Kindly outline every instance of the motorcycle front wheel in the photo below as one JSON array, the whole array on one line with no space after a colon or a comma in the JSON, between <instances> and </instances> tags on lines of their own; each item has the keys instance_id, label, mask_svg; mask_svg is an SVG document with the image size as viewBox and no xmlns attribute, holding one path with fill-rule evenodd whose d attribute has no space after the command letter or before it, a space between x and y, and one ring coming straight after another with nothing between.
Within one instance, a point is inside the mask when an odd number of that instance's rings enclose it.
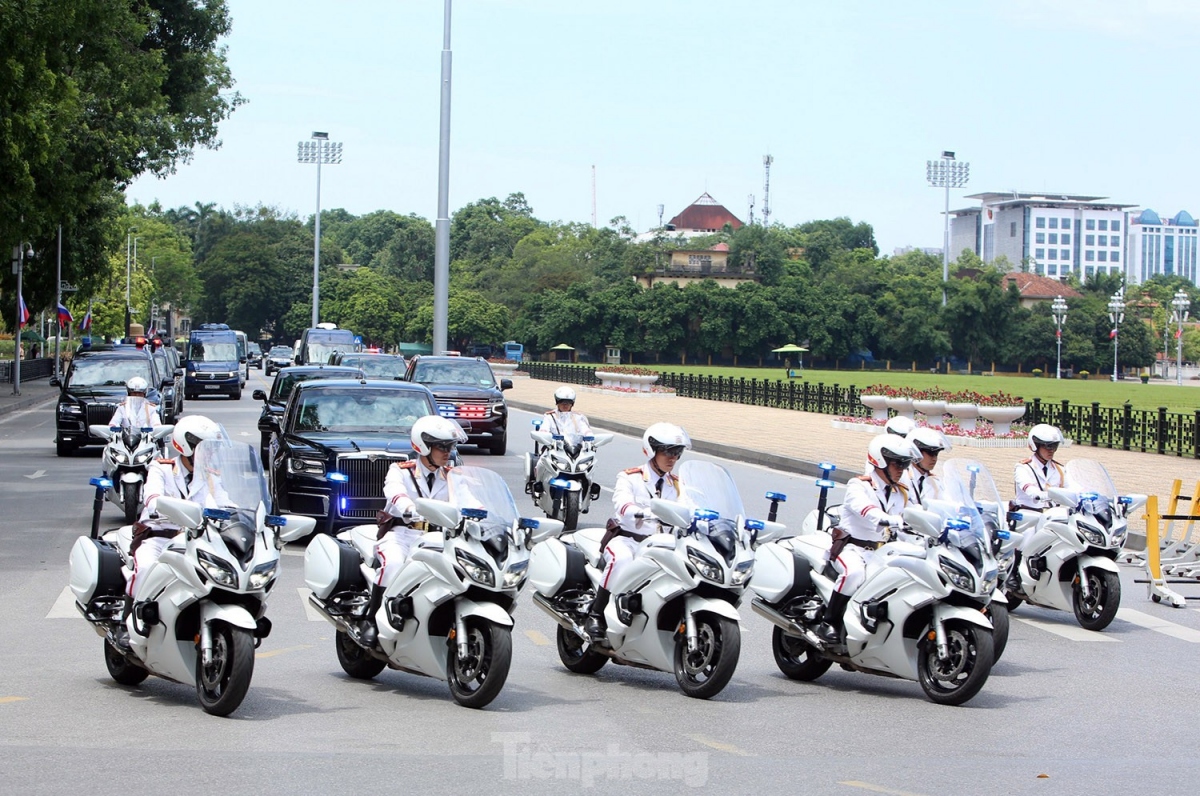
<instances>
[{"instance_id":1,"label":"motorcycle front wheel","mask_svg":"<svg viewBox=\"0 0 1200 796\"><path fill-rule=\"evenodd\" d=\"M1078 583L1073 587L1072 602L1075 615L1081 626L1086 629L1096 631L1105 629L1114 619L1120 604L1121 588L1119 576L1111 571L1091 568L1085 571L1084 576L1088 578L1089 595L1085 598Z\"/></svg>"},{"instance_id":2,"label":"motorcycle front wheel","mask_svg":"<svg viewBox=\"0 0 1200 796\"><path fill-rule=\"evenodd\" d=\"M993 663L999 660L1005 649L1008 641L1010 629L1009 610L1007 603L992 601L988 607L988 613L991 619L993 627Z\"/></svg>"},{"instance_id":3,"label":"motorcycle front wheel","mask_svg":"<svg viewBox=\"0 0 1200 796\"><path fill-rule=\"evenodd\" d=\"M832 661L821 657L819 653L803 639L785 634L781 628L775 626L772 638L772 649L776 663L781 672L790 679L802 681L813 681L825 673L832 665Z\"/></svg>"},{"instance_id":4,"label":"motorcycle front wheel","mask_svg":"<svg viewBox=\"0 0 1200 796\"><path fill-rule=\"evenodd\" d=\"M346 632L340 630L336 632L335 643L338 661L346 674L357 679L371 679L378 675L386 666L386 662L371 655L362 647L354 642Z\"/></svg>"},{"instance_id":5,"label":"motorcycle front wheel","mask_svg":"<svg viewBox=\"0 0 1200 796\"><path fill-rule=\"evenodd\" d=\"M141 493L141 484L138 482L126 482L121 484L121 495L126 524L132 524L136 522L140 513Z\"/></svg>"},{"instance_id":6,"label":"motorcycle front wheel","mask_svg":"<svg viewBox=\"0 0 1200 796\"><path fill-rule=\"evenodd\" d=\"M209 665L198 661L196 687L199 702L205 711L215 716L226 716L236 710L246 695L252 678L254 663L254 640L250 630L230 625L223 622L215 622L212 626L213 655Z\"/></svg>"},{"instance_id":7,"label":"motorcycle front wheel","mask_svg":"<svg viewBox=\"0 0 1200 796\"><path fill-rule=\"evenodd\" d=\"M574 531L577 527L580 510L580 492L568 492L563 496L562 508L564 527L564 531Z\"/></svg>"},{"instance_id":8,"label":"motorcycle front wheel","mask_svg":"<svg viewBox=\"0 0 1200 796\"><path fill-rule=\"evenodd\" d=\"M705 614L696 617L697 637L697 648L693 651L688 650L686 636L680 636L676 642L674 660L674 671L678 684L686 696L705 700L716 695L728 684L736 668L740 654L740 629L737 623L729 619Z\"/></svg>"},{"instance_id":9,"label":"motorcycle front wheel","mask_svg":"<svg viewBox=\"0 0 1200 796\"><path fill-rule=\"evenodd\" d=\"M452 695L456 702L465 707L478 709L486 706L497 697L507 678L511 662L511 629L478 619L467 621L467 656L459 658L457 640L452 638L448 643L447 680Z\"/></svg>"},{"instance_id":10,"label":"motorcycle front wheel","mask_svg":"<svg viewBox=\"0 0 1200 796\"><path fill-rule=\"evenodd\" d=\"M608 657L594 652L589 648L585 649L585 641L573 632L559 625L557 632L557 648L560 660L567 669L573 673L582 674L593 674L601 669L609 661Z\"/></svg>"},{"instance_id":11,"label":"motorcycle front wheel","mask_svg":"<svg viewBox=\"0 0 1200 796\"><path fill-rule=\"evenodd\" d=\"M104 654L106 666L110 675L114 681L122 685L132 686L141 683L149 676L149 671L131 662L116 649L109 640L105 638L104 645Z\"/></svg>"},{"instance_id":12,"label":"motorcycle front wheel","mask_svg":"<svg viewBox=\"0 0 1200 796\"><path fill-rule=\"evenodd\" d=\"M938 704L955 706L963 704L975 696L986 682L993 664L993 640L991 631L978 625L955 622L945 626L949 651L947 658L939 659L936 642L923 638L918 647L918 679L928 698Z\"/></svg>"}]
</instances>

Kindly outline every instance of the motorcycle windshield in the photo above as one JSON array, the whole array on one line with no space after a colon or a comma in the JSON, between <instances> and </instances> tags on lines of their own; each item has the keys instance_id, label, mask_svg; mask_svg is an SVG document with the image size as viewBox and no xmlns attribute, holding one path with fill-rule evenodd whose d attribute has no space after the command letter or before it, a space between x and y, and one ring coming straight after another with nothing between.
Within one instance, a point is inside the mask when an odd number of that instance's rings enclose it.
<instances>
[{"instance_id":1,"label":"motorcycle windshield","mask_svg":"<svg viewBox=\"0 0 1200 796\"><path fill-rule=\"evenodd\" d=\"M699 510L716 511L721 518L732 520L745 515L744 507L735 483L728 471L724 467L711 462L695 460L687 460L680 467L678 473L684 502Z\"/></svg>"},{"instance_id":2,"label":"motorcycle windshield","mask_svg":"<svg viewBox=\"0 0 1200 796\"><path fill-rule=\"evenodd\" d=\"M573 458L578 456L582 448L583 436L577 432L573 431L569 431L561 435L564 451Z\"/></svg>"},{"instance_id":3,"label":"motorcycle windshield","mask_svg":"<svg viewBox=\"0 0 1200 796\"><path fill-rule=\"evenodd\" d=\"M942 499L960 508L957 513L972 521L973 527L978 521L984 531L993 530L1003 526L1007 504L1000 496L994 480L985 466L977 460L955 458L942 462L943 470L941 479L943 488Z\"/></svg>"},{"instance_id":4,"label":"motorcycle windshield","mask_svg":"<svg viewBox=\"0 0 1200 796\"><path fill-rule=\"evenodd\" d=\"M487 518L467 523L467 533L482 541L505 534L513 527L519 516L512 494L502 477L488 469L471 466L458 466L448 472L449 501L459 509L483 509L487 511Z\"/></svg>"},{"instance_id":5,"label":"motorcycle windshield","mask_svg":"<svg viewBox=\"0 0 1200 796\"><path fill-rule=\"evenodd\" d=\"M204 440L196 446L193 474L188 497L206 508L237 508L256 511L260 504L270 506L259 452L246 443L223 440Z\"/></svg>"},{"instance_id":6,"label":"motorcycle windshield","mask_svg":"<svg viewBox=\"0 0 1200 796\"><path fill-rule=\"evenodd\" d=\"M1118 495L1116 487L1104 466L1095 460L1077 459L1069 462L1065 465L1065 488L1076 492L1080 497L1082 508L1101 519L1106 525L1111 521L1112 509Z\"/></svg>"}]
</instances>

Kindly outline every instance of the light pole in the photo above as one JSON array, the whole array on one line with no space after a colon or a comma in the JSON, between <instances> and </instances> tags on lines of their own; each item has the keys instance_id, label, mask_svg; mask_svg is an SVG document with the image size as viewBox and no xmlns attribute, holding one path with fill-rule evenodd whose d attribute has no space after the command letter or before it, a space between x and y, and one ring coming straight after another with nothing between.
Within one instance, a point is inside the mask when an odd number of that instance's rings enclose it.
<instances>
[{"instance_id":1,"label":"light pole","mask_svg":"<svg viewBox=\"0 0 1200 796\"><path fill-rule=\"evenodd\" d=\"M23 326L26 322L25 314L26 310L23 300L23 264L25 259L34 257L34 252L30 244L23 242L14 247L13 253L13 267L18 278L17 283L17 311L16 336L14 346L13 395L20 395L21 361L21 339Z\"/></svg>"},{"instance_id":2,"label":"light pole","mask_svg":"<svg viewBox=\"0 0 1200 796\"><path fill-rule=\"evenodd\" d=\"M1172 319L1177 325L1176 335L1177 347L1177 386L1182 386L1181 366L1182 362L1182 328L1189 315L1190 299L1185 291L1181 290L1175 294L1171 303L1173 308Z\"/></svg>"},{"instance_id":3,"label":"light pole","mask_svg":"<svg viewBox=\"0 0 1200 796\"><path fill-rule=\"evenodd\" d=\"M1113 294L1107 306L1110 319L1113 324L1113 329L1111 335L1114 345L1114 361L1112 381L1118 382L1118 359L1119 337L1119 326L1123 322L1125 305L1122 289Z\"/></svg>"},{"instance_id":4,"label":"light pole","mask_svg":"<svg viewBox=\"0 0 1200 796\"><path fill-rule=\"evenodd\" d=\"M133 240L132 232L138 231L137 225L127 228L127 258L126 291L124 337L128 338L130 331L131 315L130 311L131 297L131 251Z\"/></svg>"},{"instance_id":5,"label":"light pole","mask_svg":"<svg viewBox=\"0 0 1200 796\"><path fill-rule=\"evenodd\" d=\"M451 0L444 0L443 48L441 52L439 147L437 215L435 225L434 305L432 339L434 353L440 353L448 348L448 301L450 221L448 207L452 70L451 30L452 8Z\"/></svg>"},{"instance_id":6,"label":"light pole","mask_svg":"<svg viewBox=\"0 0 1200 796\"><path fill-rule=\"evenodd\" d=\"M955 160L955 153L951 151L942 151L940 160L927 160L927 180L930 186L945 188L943 264L943 287L942 304L946 306L946 285L948 281L948 272L950 239L949 232L949 191L951 187L958 188L964 187L969 179L969 163Z\"/></svg>"},{"instance_id":7,"label":"light pole","mask_svg":"<svg viewBox=\"0 0 1200 796\"><path fill-rule=\"evenodd\" d=\"M298 143L298 163L315 163L317 167L317 193L314 238L314 258L311 326L316 328L319 317L319 253L320 231L320 177L322 164L340 164L342 155L342 143L328 141L328 133L314 131L310 141L302 141Z\"/></svg>"},{"instance_id":8,"label":"light pole","mask_svg":"<svg viewBox=\"0 0 1200 796\"><path fill-rule=\"evenodd\" d=\"M1068 307L1066 300L1059 294L1051 305L1051 311L1056 327L1057 351L1056 379L1061 379L1061 361L1062 339L1062 330L1066 319Z\"/></svg>"}]
</instances>

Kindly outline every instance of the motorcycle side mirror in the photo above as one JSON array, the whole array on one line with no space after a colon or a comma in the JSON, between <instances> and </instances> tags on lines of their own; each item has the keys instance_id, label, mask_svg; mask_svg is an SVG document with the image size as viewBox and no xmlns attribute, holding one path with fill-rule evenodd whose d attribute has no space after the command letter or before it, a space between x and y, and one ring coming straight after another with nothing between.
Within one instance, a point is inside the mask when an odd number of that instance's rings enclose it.
<instances>
[{"instance_id":1,"label":"motorcycle side mirror","mask_svg":"<svg viewBox=\"0 0 1200 796\"><path fill-rule=\"evenodd\" d=\"M277 517L268 517L267 525L274 525L270 520L277 519L283 522L276 524L278 537L282 542L292 542L309 535L316 529L316 518L293 515L284 515Z\"/></svg>"},{"instance_id":2,"label":"motorcycle side mirror","mask_svg":"<svg viewBox=\"0 0 1200 796\"><path fill-rule=\"evenodd\" d=\"M174 428L174 424L166 424L164 425L158 425L152 429L152 438L156 441L162 441L172 434Z\"/></svg>"},{"instance_id":3,"label":"motorcycle side mirror","mask_svg":"<svg viewBox=\"0 0 1200 796\"><path fill-rule=\"evenodd\" d=\"M1047 493L1050 500L1055 503L1073 509L1077 507L1079 503L1079 497L1076 492L1059 487L1048 487Z\"/></svg>"},{"instance_id":4,"label":"motorcycle side mirror","mask_svg":"<svg viewBox=\"0 0 1200 796\"><path fill-rule=\"evenodd\" d=\"M609 444L614 438L614 434L609 433L594 434L594 444L597 448Z\"/></svg>"},{"instance_id":5,"label":"motorcycle side mirror","mask_svg":"<svg viewBox=\"0 0 1200 796\"><path fill-rule=\"evenodd\" d=\"M787 528L785 524L771 521L747 520L747 528L751 528L751 522L756 522L760 525L756 538L758 544L774 541L783 538L787 535Z\"/></svg>"},{"instance_id":6,"label":"motorcycle side mirror","mask_svg":"<svg viewBox=\"0 0 1200 796\"><path fill-rule=\"evenodd\" d=\"M693 510L683 504L654 497L651 502L651 510L654 516L666 525L685 529L690 528L693 518Z\"/></svg>"},{"instance_id":7,"label":"motorcycle side mirror","mask_svg":"<svg viewBox=\"0 0 1200 796\"><path fill-rule=\"evenodd\" d=\"M172 522L184 528L195 529L201 527L204 521L204 509L196 503L186 500L162 496L157 499L156 508L157 512Z\"/></svg>"},{"instance_id":8,"label":"motorcycle side mirror","mask_svg":"<svg viewBox=\"0 0 1200 796\"><path fill-rule=\"evenodd\" d=\"M414 502L417 512L427 521L435 525L445 528L455 528L461 523L461 516L459 510L452 504L445 501L423 498L415 498Z\"/></svg>"},{"instance_id":9,"label":"motorcycle side mirror","mask_svg":"<svg viewBox=\"0 0 1200 796\"><path fill-rule=\"evenodd\" d=\"M549 432L538 430L534 430L530 432L531 438L547 447L553 447L553 436Z\"/></svg>"},{"instance_id":10,"label":"motorcycle side mirror","mask_svg":"<svg viewBox=\"0 0 1200 796\"><path fill-rule=\"evenodd\" d=\"M942 522L941 515L919 508L910 506L904 509L903 516L905 522L909 524L915 532L935 540L940 538Z\"/></svg>"},{"instance_id":11,"label":"motorcycle side mirror","mask_svg":"<svg viewBox=\"0 0 1200 796\"><path fill-rule=\"evenodd\" d=\"M1148 496L1144 494L1130 494L1119 498L1119 502L1125 507L1125 511L1126 517L1145 505L1148 500Z\"/></svg>"},{"instance_id":12,"label":"motorcycle side mirror","mask_svg":"<svg viewBox=\"0 0 1200 796\"><path fill-rule=\"evenodd\" d=\"M565 528L564 522L556 519L547 518L543 519L529 520L521 519L522 527L529 529L529 540L531 545L535 545L548 539L559 536Z\"/></svg>"},{"instance_id":13,"label":"motorcycle side mirror","mask_svg":"<svg viewBox=\"0 0 1200 796\"><path fill-rule=\"evenodd\" d=\"M107 441L112 439L113 433L109 426L94 424L88 426L89 433L93 436L101 438Z\"/></svg>"}]
</instances>

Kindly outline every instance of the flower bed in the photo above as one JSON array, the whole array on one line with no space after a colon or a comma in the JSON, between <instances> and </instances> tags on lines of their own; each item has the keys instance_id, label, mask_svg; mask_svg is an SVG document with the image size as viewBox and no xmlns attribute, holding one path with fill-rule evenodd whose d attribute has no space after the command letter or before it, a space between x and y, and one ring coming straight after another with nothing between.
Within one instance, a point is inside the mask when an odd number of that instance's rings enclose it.
<instances>
[{"instance_id":1,"label":"flower bed","mask_svg":"<svg viewBox=\"0 0 1200 796\"><path fill-rule=\"evenodd\" d=\"M998 433L992 423L984 420L969 428L953 420L947 420L942 423L940 431L954 444L970 447L1020 447L1025 445L1028 432L1030 426L1022 424L1013 424L1006 433ZM881 433L886 422L870 418L842 416L833 419L834 428L871 433ZM917 427L937 427L933 422L917 421Z\"/></svg>"}]
</instances>

